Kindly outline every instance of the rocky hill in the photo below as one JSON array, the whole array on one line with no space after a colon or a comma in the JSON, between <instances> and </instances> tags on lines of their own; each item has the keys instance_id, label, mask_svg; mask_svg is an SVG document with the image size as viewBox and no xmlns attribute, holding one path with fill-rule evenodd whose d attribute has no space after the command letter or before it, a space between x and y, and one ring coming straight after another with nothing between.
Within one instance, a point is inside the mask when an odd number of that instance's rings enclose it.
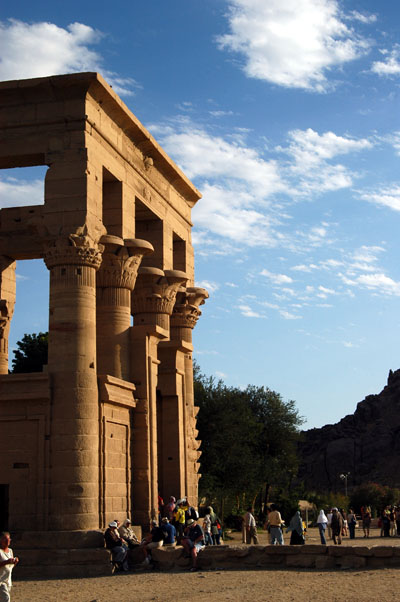
<instances>
[{"instance_id":1,"label":"rocky hill","mask_svg":"<svg viewBox=\"0 0 400 602\"><path fill-rule=\"evenodd\" d=\"M380 394L368 396L358 404L355 413L347 416L336 424L312 429L304 432L303 439L299 446L300 464L299 477L309 490L344 491L344 483L340 478L340 474L349 472L348 487L370 481L392 486L400 487L400 369L394 372L390 370L387 384Z\"/></svg>"}]
</instances>

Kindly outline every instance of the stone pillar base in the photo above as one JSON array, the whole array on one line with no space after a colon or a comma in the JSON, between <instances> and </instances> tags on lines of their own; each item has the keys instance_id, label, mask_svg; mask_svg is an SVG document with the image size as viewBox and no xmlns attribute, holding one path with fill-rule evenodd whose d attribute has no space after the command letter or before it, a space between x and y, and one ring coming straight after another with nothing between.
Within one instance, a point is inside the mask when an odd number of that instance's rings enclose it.
<instances>
[{"instance_id":1,"label":"stone pillar base","mask_svg":"<svg viewBox=\"0 0 400 602\"><path fill-rule=\"evenodd\" d=\"M89 531L29 531L13 534L13 550L15 555L19 557L20 562L13 574L13 580L34 579L47 577L52 578L83 577L92 577L112 574L111 553L104 546L103 531L93 530Z\"/></svg>"}]
</instances>

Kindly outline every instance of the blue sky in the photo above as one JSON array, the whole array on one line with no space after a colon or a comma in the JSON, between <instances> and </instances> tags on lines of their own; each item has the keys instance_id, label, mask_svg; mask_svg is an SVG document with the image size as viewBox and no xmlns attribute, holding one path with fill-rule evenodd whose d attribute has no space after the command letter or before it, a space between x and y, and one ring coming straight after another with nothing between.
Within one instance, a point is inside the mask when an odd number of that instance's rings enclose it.
<instances>
[{"instance_id":1,"label":"blue sky","mask_svg":"<svg viewBox=\"0 0 400 602\"><path fill-rule=\"evenodd\" d=\"M204 373L213 374L232 386L265 385L279 392L285 400L294 399L309 428L333 422L354 411L357 402L383 388L389 369L399 369L400 243L399 239L400 183L400 126L399 122L400 66L400 6L393 1L277 0L179 0L100 4L89 1L58 3L37 1L12 3L0 10L0 80L7 80L81 71L99 71L204 195L193 211L197 283L207 287L211 293L194 333L196 357ZM11 347L24 333L47 329L48 277L43 262L22 262L18 267L18 300L11 335ZM4 170L0 175L0 207L43 203L43 168Z\"/></svg>"}]
</instances>

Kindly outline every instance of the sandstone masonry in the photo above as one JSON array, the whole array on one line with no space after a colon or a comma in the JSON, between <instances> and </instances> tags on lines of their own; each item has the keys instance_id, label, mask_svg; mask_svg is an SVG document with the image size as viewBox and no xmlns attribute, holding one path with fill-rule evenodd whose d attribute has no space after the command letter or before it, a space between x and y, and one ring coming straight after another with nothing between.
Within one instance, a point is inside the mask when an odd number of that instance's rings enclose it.
<instances>
[{"instance_id":1,"label":"sandstone masonry","mask_svg":"<svg viewBox=\"0 0 400 602\"><path fill-rule=\"evenodd\" d=\"M186 496L196 505L200 454L193 394L192 333L208 291L194 286L194 258L191 240L191 209L201 195L98 73L93 72L0 83L0 168L47 165L43 205L0 209L0 494L5 528L21 533L34 531L62 533L68 549L68 532L83 533L74 539L73 548L87 548L88 537L82 534L104 528L111 519L133 516L133 522L147 529L150 519L157 515L157 497ZM43 259L49 271L50 287L49 314L49 356L47 370L39 374L8 374L8 336L16 298L15 271L16 261Z\"/></svg>"}]
</instances>

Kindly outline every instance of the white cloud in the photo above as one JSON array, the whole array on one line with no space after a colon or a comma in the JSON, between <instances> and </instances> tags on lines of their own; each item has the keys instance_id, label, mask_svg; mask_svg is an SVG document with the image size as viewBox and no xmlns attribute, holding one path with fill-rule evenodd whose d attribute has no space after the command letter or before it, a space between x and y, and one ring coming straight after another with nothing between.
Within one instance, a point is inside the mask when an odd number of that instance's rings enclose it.
<instances>
[{"instance_id":1,"label":"white cloud","mask_svg":"<svg viewBox=\"0 0 400 602\"><path fill-rule=\"evenodd\" d=\"M400 75L400 44L395 44L391 51L386 50L381 50L381 52L385 57L385 59L381 61L374 61L371 67L371 71L381 76Z\"/></svg>"},{"instance_id":2,"label":"white cloud","mask_svg":"<svg viewBox=\"0 0 400 602\"><path fill-rule=\"evenodd\" d=\"M243 136L229 140L210 134L186 118L173 121L172 126L158 125L148 125L150 131L159 137L164 148L174 159L188 176L193 179L202 190L203 198L193 209L193 219L197 227L205 230L219 237L223 236L237 244L249 246L257 245L271 247L277 244L274 228L279 220L279 205L272 206L271 201L274 195L287 190L281 177L278 163L273 160L267 161L253 148L244 145ZM201 242L202 234L195 240Z\"/></svg>"},{"instance_id":3,"label":"white cloud","mask_svg":"<svg viewBox=\"0 0 400 602\"><path fill-rule=\"evenodd\" d=\"M288 167L288 177L296 178L292 193L310 195L328 191L338 190L352 185L355 174L342 164L329 162L338 156L372 149L372 142L364 138L357 139L346 136L340 136L330 131L320 134L309 127L305 130L291 130L288 135L289 143L288 147L278 147L277 150L286 154L292 159Z\"/></svg>"},{"instance_id":4,"label":"white cloud","mask_svg":"<svg viewBox=\"0 0 400 602\"><path fill-rule=\"evenodd\" d=\"M278 284L276 285L284 284L288 284L293 282L292 278L286 275L282 274L275 274L265 269L263 269L260 273L260 275L267 277L273 284Z\"/></svg>"},{"instance_id":5,"label":"white cloud","mask_svg":"<svg viewBox=\"0 0 400 602\"><path fill-rule=\"evenodd\" d=\"M285 310L280 310L279 312L282 317L287 320L294 320L301 319L301 316L299 316L295 314L293 314Z\"/></svg>"},{"instance_id":6,"label":"white cloud","mask_svg":"<svg viewBox=\"0 0 400 602\"><path fill-rule=\"evenodd\" d=\"M373 14L360 13L360 12L355 10L351 12L349 16L353 19L358 21L364 24L368 24L375 23L377 20L377 15Z\"/></svg>"},{"instance_id":7,"label":"white cloud","mask_svg":"<svg viewBox=\"0 0 400 602\"><path fill-rule=\"evenodd\" d=\"M44 184L43 180L37 179L31 181L21 180L11 177L0 177L0 209L10 207L40 205L44 204Z\"/></svg>"},{"instance_id":8,"label":"white cloud","mask_svg":"<svg viewBox=\"0 0 400 602\"><path fill-rule=\"evenodd\" d=\"M196 286L203 288L205 288L209 293L213 293L219 289L219 284L215 282L206 280L199 281L201 282L196 283Z\"/></svg>"},{"instance_id":9,"label":"white cloud","mask_svg":"<svg viewBox=\"0 0 400 602\"><path fill-rule=\"evenodd\" d=\"M244 70L248 77L265 80L282 86L300 88L322 92L330 87L326 76L330 69L360 57L368 51L369 43L344 23L338 0L267 0L230 0L230 11L228 16L230 32L218 38L219 47L242 55L245 59ZM360 12L352 17L360 22Z\"/></svg>"},{"instance_id":10,"label":"white cloud","mask_svg":"<svg viewBox=\"0 0 400 602\"><path fill-rule=\"evenodd\" d=\"M246 305L239 305L238 308L241 312L243 316L247 317L256 318L264 318L266 317L261 314L251 309L250 306Z\"/></svg>"},{"instance_id":11,"label":"white cloud","mask_svg":"<svg viewBox=\"0 0 400 602\"><path fill-rule=\"evenodd\" d=\"M359 194L361 199L371 202L377 205L381 205L389 208L395 211L400 211L400 184L394 184L389 187L384 187L379 190L372 192L360 192Z\"/></svg>"},{"instance_id":12,"label":"white cloud","mask_svg":"<svg viewBox=\"0 0 400 602\"><path fill-rule=\"evenodd\" d=\"M358 277L357 281L362 285L371 290L373 290L384 295L393 295L400 296L400 283L395 281L389 277L382 273L377 273L373 274L363 274Z\"/></svg>"},{"instance_id":13,"label":"white cloud","mask_svg":"<svg viewBox=\"0 0 400 602\"><path fill-rule=\"evenodd\" d=\"M318 269L318 266L314 264L310 263L312 264L301 264L291 267L290 269L294 271L307 272L311 272L316 269Z\"/></svg>"},{"instance_id":14,"label":"white cloud","mask_svg":"<svg viewBox=\"0 0 400 602\"><path fill-rule=\"evenodd\" d=\"M100 71L112 85L115 91L120 94L132 95L132 86L137 85L132 78L124 78L103 68L101 55L90 47L99 43L104 37L102 33L85 24L75 22L69 25L65 29L49 22L26 23L15 19L11 19L6 22L0 22L0 80L9 80L40 77L74 72L89 71Z\"/></svg>"},{"instance_id":15,"label":"white cloud","mask_svg":"<svg viewBox=\"0 0 400 602\"><path fill-rule=\"evenodd\" d=\"M304 130L297 129L289 132L290 146L285 150L294 158L297 169L311 168L316 166L339 155L344 155L353 152L372 148L372 143L366 139L357 139L346 136L339 136L330 131L320 134L311 128Z\"/></svg>"}]
</instances>

